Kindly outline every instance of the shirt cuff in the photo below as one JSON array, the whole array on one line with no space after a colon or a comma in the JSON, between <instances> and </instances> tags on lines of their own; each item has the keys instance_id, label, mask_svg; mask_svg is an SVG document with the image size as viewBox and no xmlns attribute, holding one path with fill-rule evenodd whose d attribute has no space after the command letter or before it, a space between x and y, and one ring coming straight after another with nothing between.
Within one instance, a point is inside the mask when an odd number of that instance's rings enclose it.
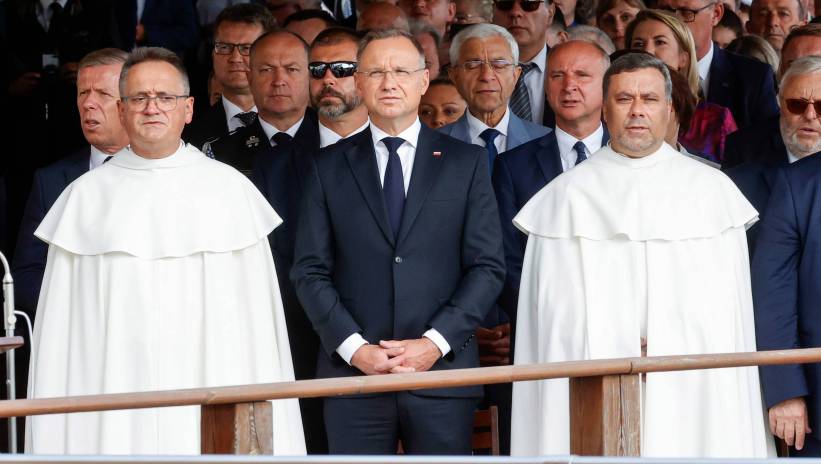
<instances>
[{"instance_id":1,"label":"shirt cuff","mask_svg":"<svg viewBox=\"0 0 821 464\"><path fill-rule=\"evenodd\" d=\"M451 350L449 343L446 340L436 329L431 328L424 333L423 337L429 338L439 349L441 352L443 357L448 354Z\"/></svg>"},{"instance_id":2,"label":"shirt cuff","mask_svg":"<svg viewBox=\"0 0 821 464\"><path fill-rule=\"evenodd\" d=\"M343 341L337 349L336 351L346 363L351 364L351 360L356 351L363 345L369 344L358 332L352 334Z\"/></svg>"}]
</instances>

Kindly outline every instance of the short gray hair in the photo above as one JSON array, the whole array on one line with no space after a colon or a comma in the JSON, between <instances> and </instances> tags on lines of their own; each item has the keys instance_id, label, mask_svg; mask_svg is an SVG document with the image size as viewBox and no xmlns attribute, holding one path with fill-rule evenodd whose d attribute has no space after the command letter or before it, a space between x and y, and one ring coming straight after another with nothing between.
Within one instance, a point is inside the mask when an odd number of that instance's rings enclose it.
<instances>
[{"instance_id":1,"label":"short gray hair","mask_svg":"<svg viewBox=\"0 0 821 464\"><path fill-rule=\"evenodd\" d=\"M412 19L408 21L409 23L409 31L415 36L427 34L433 39L437 50L439 49L441 42L442 38L436 29L430 24L420 20Z\"/></svg>"},{"instance_id":2,"label":"short gray hair","mask_svg":"<svg viewBox=\"0 0 821 464\"><path fill-rule=\"evenodd\" d=\"M410 32L400 29L385 29L383 30L374 30L367 33L360 42L357 51L357 62L361 62L361 58L365 50L370 43L377 40L383 40L393 38L404 38L410 41L418 53L419 55L420 67L425 68L425 58L424 51L419 42Z\"/></svg>"},{"instance_id":3,"label":"short gray hair","mask_svg":"<svg viewBox=\"0 0 821 464\"><path fill-rule=\"evenodd\" d=\"M592 41L576 39L572 39L555 45L549 51L547 57L548 69L553 56L564 48L570 46L575 43L582 43L591 47L598 52L602 67L605 72L609 68L611 63L609 54L597 43Z\"/></svg>"},{"instance_id":4,"label":"short gray hair","mask_svg":"<svg viewBox=\"0 0 821 464\"><path fill-rule=\"evenodd\" d=\"M654 69L660 72L664 79L665 96L668 101L672 101L672 83L669 71L667 65L659 59L652 55L642 52L626 53L614 61L606 72L603 79L603 95L606 100L608 94L610 78L615 75L627 72L632 72L644 69Z\"/></svg>"},{"instance_id":5,"label":"short gray hair","mask_svg":"<svg viewBox=\"0 0 821 464\"><path fill-rule=\"evenodd\" d=\"M83 57L78 64L78 70L83 69L88 67L124 64L127 60L129 56L127 52L116 48L105 48L93 51Z\"/></svg>"},{"instance_id":6,"label":"short gray hair","mask_svg":"<svg viewBox=\"0 0 821 464\"><path fill-rule=\"evenodd\" d=\"M519 60L519 50L517 42L509 32L504 28L495 24L485 23L479 23L468 27L456 34L452 41L449 51L450 62L453 64L457 63L460 50L464 43L471 39L485 39L495 37L501 37L507 42L510 49L514 64L518 64Z\"/></svg>"},{"instance_id":7,"label":"short gray hair","mask_svg":"<svg viewBox=\"0 0 821 464\"><path fill-rule=\"evenodd\" d=\"M568 40L580 40L593 43L599 46L608 55L615 53L615 46L611 38L603 31L599 28L587 25L576 25L568 28Z\"/></svg>"},{"instance_id":8,"label":"short gray hair","mask_svg":"<svg viewBox=\"0 0 821 464\"><path fill-rule=\"evenodd\" d=\"M131 68L138 64L146 62L164 62L170 64L178 71L183 88L183 92L187 97L190 93L190 85L187 72L179 56L175 53L167 49L160 47L137 47L129 55L123 66L120 76L119 83L119 90L121 95L125 96L125 87L128 74Z\"/></svg>"},{"instance_id":9,"label":"short gray hair","mask_svg":"<svg viewBox=\"0 0 821 464\"><path fill-rule=\"evenodd\" d=\"M821 57L817 56L807 56L793 61L782 77L779 84L779 89L784 89L790 79L794 77L818 73L821 72Z\"/></svg>"}]
</instances>

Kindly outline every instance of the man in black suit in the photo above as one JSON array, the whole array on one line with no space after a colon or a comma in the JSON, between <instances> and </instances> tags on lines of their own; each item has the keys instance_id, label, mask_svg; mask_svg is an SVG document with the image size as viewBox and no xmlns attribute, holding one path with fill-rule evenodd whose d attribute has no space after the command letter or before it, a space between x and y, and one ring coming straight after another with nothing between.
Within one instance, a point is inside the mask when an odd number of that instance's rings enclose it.
<instances>
[{"instance_id":1,"label":"man in black suit","mask_svg":"<svg viewBox=\"0 0 821 464\"><path fill-rule=\"evenodd\" d=\"M308 46L302 38L290 31L276 30L264 34L255 41L250 49L248 80L258 111L258 117L254 123L239 129L229 136L211 143L209 156L226 163L249 175L253 167L257 155L267 148L290 143L296 138L302 139L305 146L319 150L319 136L315 111L308 109L309 95Z\"/></svg>"},{"instance_id":2,"label":"man in black suit","mask_svg":"<svg viewBox=\"0 0 821 464\"><path fill-rule=\"evenodd\" d=\"M194 118L191 124L188 124L183 132L183 139L204 152L208 151L207 143L227 136L239 128L251 125L256 119L257 113L247 76L250 48L254 41L273 27L273 18L268 10L261 5L244 3L227 7L218 15L214 25L214 42L212 50L213 72L215 79L222 89L222 97L214 106Z\"/></svg>"},{"instance_id":3,"label":"man in black suit","mask_svg":"<svg viewBox=\"0 0 821 464\"><path fill-rule=\"evenodd\" d=\"M191 0L119 0L114 2L116 19L119 30L121 44L124 49L129 50L137 46L155 46L167 48L181 56L196 45L199 38L197 15L194 4Z\"/></svg>"},{"instance_id":4,"label":"man in black suit","mask_svg":"<svg viewBox=\"0 0 821 464\"><path fill-rule=\"evenodd\" d=\"M778 114L773 73L771 68L762 62L726 51L714 44L712 40L712 28L717 25L723 15L724 5L722 1L704 0L659 0L657 7L674 13L687 24L694 38L698 63L698 69L702 90L706 96L707 101L726 107L731 111L738 128L744 128L765 120Z\"/></svg>"},{"instance_id":5,"label":"man in black suit","mask_svg":"<svg viewBox=\"0 0 821 464\"><path fill-rule=\"evenodd\" d=\"M422 127L417 116L419 101L429 82L422 48L408 32L389 30L370 32L360 45L356 82L371 117L370 128L319 153L305 185L296 241L295 262L291 275L300 300L322 342L317 376L331 377L478 367L478 348L473 335L501 290L504 268L500 226L489 177L485 151ZM331 454L394 454L399 440L408 454L470 454L474 408L483 390L478 386L325 399L324 411Z\"/></svg>"}]
</instances>

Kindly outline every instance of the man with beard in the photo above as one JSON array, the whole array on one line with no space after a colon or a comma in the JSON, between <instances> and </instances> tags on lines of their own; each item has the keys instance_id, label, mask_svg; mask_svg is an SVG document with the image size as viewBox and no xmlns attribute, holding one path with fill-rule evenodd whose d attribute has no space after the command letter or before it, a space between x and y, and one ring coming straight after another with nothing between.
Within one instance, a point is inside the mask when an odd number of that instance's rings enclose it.
<instances>
[{"instance_id":1,"label":"man with beard","mask_svg":"<svg viewBox=\"0 0 821 464\"><path fill-rule=\"evenodd\" d=\"M745 227L757 219L756 211L722 172L682 155L663 142L672 113L672 84L667 65L651 55L632 53L615 60L603 78L603 117L611 135L610 144L602 147L587 160L562 174L533 196L513 220L528 237L521 278L515 359L518 364L629 357L747 351L756 351ZM690 458L726 456L741 457L766 457L772 443L765 428L757 368L741 368L646 374L642 394L641 456ZM568 454L570 445L568 379L514 383L513 396L513 455Z\"/></svg>"}]
</instances>

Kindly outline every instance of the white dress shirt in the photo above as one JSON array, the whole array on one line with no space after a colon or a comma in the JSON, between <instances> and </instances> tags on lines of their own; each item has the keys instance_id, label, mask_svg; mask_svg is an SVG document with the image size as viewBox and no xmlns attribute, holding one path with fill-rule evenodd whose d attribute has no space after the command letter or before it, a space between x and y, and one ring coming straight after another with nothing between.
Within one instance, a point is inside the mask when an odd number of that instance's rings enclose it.
<instances>
[{"instance_id":1,"label":"white dress shirt","mask_svg":"<svg viewBox=\"0 0 821 464\"><path fill-rule=\"evenodd\" d=\"M710 69L712 61L714 54L714 46L715 46L712 42L707 54L701 59L697 61L698 73L699 77L701 81L702 91L706 99L708 93L709 85L709 81Z\"/></svg>"},{"instance_id":2,"label":"white dress shirt","mask_svg":"<svg viewBox=\"0 0 821 464\"><path fill-rule=\"evenodd\" d=\"M304 116L285 131L281 131L272 125L268 123L260 117L258 119L264 132L266 135L267 139L272 147L276 145L272 138L275 135L280 132L284 132L289 135L293 138L304 120Z\"/></svg>"},{"instance_id":3,"label":"white dress shirt","mask_svg":"<svg viewBox=\"0 0 821 464\"><path fill-rule=\"evenodd\" d=\"M801 158L793 154L793 153L788 150L787 151L788 162L791 164L797 161Z\"/></svg>"},{"instance_id":4,"label":"white dress shirt","mask_svg":"<svg viewBox=\"0 0 821 464\"><path fill-rule=\"evenodd\" d=\"M89 170L93 170L97 167L101 166L110 155L98 149L92 145L90 148L90 153Z\"/></svg>"},{"instance_id":5,"label":"white dress shirt","mask_svg":"<svg viewBox=\"0 0 821 464\"><path fill-rule=\"evenodd\" d=\"M537 124L543 124L543 119L546 99L544 86L547 55L547 45L529 62L536 64L536 67L524 77L524 81L527 87L529 95L531 108L531 114L533 118L533 122Z\"/></svg>"},{"instance_id":6,"label":"white dress shirt","mask_svg":"<svg viewBox=\"0 0 821 464\"><path fill-rule=\"evenodd\" d=\"M320 148L324 148L337 142L344 137L341 136L331 129L325 126L320 122L319 123ZM346 137L344 138L350 137L361 132L368 127L370 123L369 118L362 126L358 128Z\"/></svg>"},{"instance_id":7,"label":"white dress shirt","mask_svg":"<svg viewBox=\"0 0 821 464\"><path fill-rule=\"evenodd\" d=\"M411 126L395 136L405 140L396 151L398 155L402 168L405 192L407 194L415 156L421 125L418 117ZM389 157L388 149L382 141L386 137L394 137L370 123L371 130L381 185L383 183ZM353 333L342 342L336 351L349 365L353 356L360 347L368 343L360 333ZM450 345L436 329L430 328L422 336L428 338L439 348L443 356L450 352Z\"/></svg>"},{"instance_id":8,"label":"white dress shirt","mask_svg":"<svg viewBox=\"0 0 821 464\"><path fill-rule=\"evenodd\" d=\"M555 131L563 172L567 171L576 165L577 153L573 147L580 140L563 130L557 124ZM584 144L586 148L586 156L588 157L600 149L602 145L602 140L604 133L602 124L589 136L581 140Z\"/></svg>"},{"instance_id":9,"label":"white dress shirt","mask_svg":"<svg viewBox=\"0 0 821 464\"><path fill-rule=\"evenodd\" d=\"M226 121L229 133L236 131L239 127L245 127L241 119L237 117L237 115L245 112L239 107L223 96L221 98L225 113ZM248 111L257 112L257 107L255 105Z\"/></svg>"},{"instance_id":10,"label":"white dress shirt","mask_svg":"<svg viewBox=\"0 0 821 464\"><path fill-rule=\"evenodd\" d=\"M45 31L48 31L50 23L51 18L51 14L50 5L53 3L58 3L64 9L68 0L40 0L40 5L42 8L37 10L37 18L40 23L43 27Z\"/></svg>"},{"instance_id":11,"label":"white dress shirt","mask_svg":"<svg viewBox=\"0 0 821 464\"><path fill-rule=\"evenodd\" d=\"M144 12L145 4L145 0L136 0L136 18L138 23L141 23L141 19Z\"/></svg>"},{"instance_id":12,"label":"white dress shirt","mask_svg":"<svg viewBox=\"0 0 821 464\"><path fill-rule=\"evenodd\" d=\"M466 116L469 129L470 143L484 147L486 146L485 141L480 136L484 131L491 127L472 115L468 109ZM500 132L500 135L493 140L498 154L507 151L507 140L508 128L510 117L510 110L506 108L505 114L498 124L492 128Z\"/></svg>"}]
</instances>

